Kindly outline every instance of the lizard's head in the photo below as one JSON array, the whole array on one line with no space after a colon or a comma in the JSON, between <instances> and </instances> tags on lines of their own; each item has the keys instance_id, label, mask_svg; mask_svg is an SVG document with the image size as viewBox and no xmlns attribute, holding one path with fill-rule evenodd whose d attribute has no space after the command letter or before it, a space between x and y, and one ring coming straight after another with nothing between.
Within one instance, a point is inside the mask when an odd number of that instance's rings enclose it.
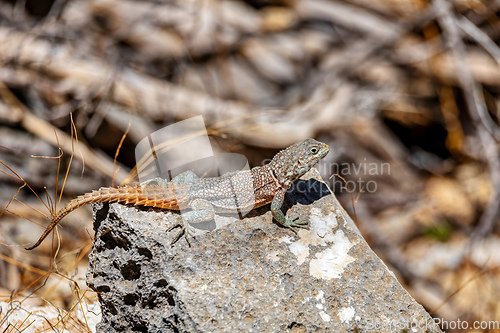
<instances>
[{"instance_id":1,"label":"lizard's head","mask_svg":"<svg viewBox=\"0 0 500 333\"><path fill-rule=\"evenodd\" d=\"M308 139L302 142L297 143L278 153L270 164L274 164L272 168L275 172L281 182L287 183L288 186L307 172L323 158L329 153L329 146L324 143L312 139Z\"/></svg>"}]
</instances>

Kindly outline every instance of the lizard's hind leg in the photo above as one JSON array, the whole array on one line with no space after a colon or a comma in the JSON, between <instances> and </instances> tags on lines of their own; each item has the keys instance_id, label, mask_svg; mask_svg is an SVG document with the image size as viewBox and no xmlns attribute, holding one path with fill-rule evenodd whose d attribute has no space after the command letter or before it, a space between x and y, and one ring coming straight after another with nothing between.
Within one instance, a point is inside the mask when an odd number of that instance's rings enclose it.
<instances>
[{"instance_id":1,"label":"lizard's hind leg","mask_svg":"<svg viewBox=\"0 0 500 333\"><path fill-rule=\"evenodd\" d=\"M174 238L171 243L171 245L178 241L183 234L189 246L191 246L190 238L195 238L195 228L190 225L192 223L199 223L213 220L215 217L215 212L214 208L210 202L206 200L202 199L195 199L190 205L191 210L186 212L181 211L181 215L177 219L176 223L168 228L167 232L177 227L182 228L179 232Z\"/></svg>"}]
</instances>

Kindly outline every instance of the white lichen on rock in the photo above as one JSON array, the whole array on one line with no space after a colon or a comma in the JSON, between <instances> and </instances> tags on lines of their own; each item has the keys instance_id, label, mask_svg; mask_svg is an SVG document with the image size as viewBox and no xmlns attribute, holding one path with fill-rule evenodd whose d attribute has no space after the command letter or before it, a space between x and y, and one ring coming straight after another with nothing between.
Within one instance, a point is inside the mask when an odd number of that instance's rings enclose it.
<instances>
[{"instance_id":1,"label":"white lichen on rock","mask_svg":"<svg viewBox=\"0 0 500 333\"><path fill-rule=\"evenodd\" d=\"M337 314L342 323L347 323L351 321L354 317L355 313L355 311L354 307L350 306L352 307L346 307L339 310Z\"/></svg>"},{"instance_id":2,"label":"white lichen on rock","mask_svg":"<svg viewBox=\"0 0 500 333\"><path fill-rule=\"evenodd\" d=\"M328 279L339 278L349 263L350 263L356 260L348 254L350 248L355 245L347 238L342 230L338 230L333 236L334 242L329 248L315 254L315 259L312 259L309 266L311 275L318 278Z\"/></svg>"},{"instance_id":3,"label":"white lichen on rock","mask_svg":"<svg viewBox=\"0 0 500 333\"><path fill-rule=\"evenodd\" d=\"M310 274L318 278L326 279L339 278L347 265L356 260L347 253L355 243L350 241L343 230L339 229L337 220L338 216L334 211L326 215L316 208L312 208L310 214L310 230L299 230L300 239L293 242L290 237L284 237L279 241L288 243L290 251L297 257L297 265L303 264L310 255L310 246L318 245L328 247L323 250L315 254L315 258L310 260L309 267Z\"/></svg>"}]
</instances>

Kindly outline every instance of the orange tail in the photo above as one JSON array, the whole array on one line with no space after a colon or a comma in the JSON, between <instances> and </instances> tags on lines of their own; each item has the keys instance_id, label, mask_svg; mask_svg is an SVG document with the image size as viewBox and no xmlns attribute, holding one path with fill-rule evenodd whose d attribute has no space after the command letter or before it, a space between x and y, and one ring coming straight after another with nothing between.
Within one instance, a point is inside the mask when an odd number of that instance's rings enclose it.
<instances>
[{"instance_id":1,"label":"orange tail","mask_svg":"<svg viewBox=\"0 0 500 333\"><path fill-rule=\"evenodd\" d=\"M115 188L102 188L83 195L79 196L71 201L62 208L52 218L51 222L40 237L38 241L32 246L25 249L31 250L39 246L41 243L56 226L62 218L74 210L84 205L99 202L121 202L128 204L156 207L164 209L169 209L174 210L179 208L173 188L168 188L165 186L157 186L149 185L145 187L138 185L136 186L126 186ZM147 196L144 192L144 188L147 188Z\"/></svg>"}]
</instances>

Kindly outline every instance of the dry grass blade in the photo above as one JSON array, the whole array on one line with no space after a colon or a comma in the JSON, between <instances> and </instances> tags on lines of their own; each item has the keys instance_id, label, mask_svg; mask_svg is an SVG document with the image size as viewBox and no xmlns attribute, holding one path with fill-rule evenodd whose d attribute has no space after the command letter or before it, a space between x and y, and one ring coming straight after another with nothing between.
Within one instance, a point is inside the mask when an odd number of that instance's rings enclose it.
<instances>
[{"instance_id":1,"label":"dry grass blade","mask_svg":"<svg viewBox=\"0 0 500 333\"><path fill-rule=\"evenodd\" d=\"M28 187L33 194L43 203L46 208L50 211L50 207L45 204L45 203L24 179L6 164L2 161L0 159L0 163L5 167L13 174L16 176L9 175L5 172L1 170L0 170L2 173L19 180L23 182L23 184L12 198L12 199L9 203L0 214L0 216L1 216L15 198L19 192L24 186Z\"/></svg>"}]
</instances>

